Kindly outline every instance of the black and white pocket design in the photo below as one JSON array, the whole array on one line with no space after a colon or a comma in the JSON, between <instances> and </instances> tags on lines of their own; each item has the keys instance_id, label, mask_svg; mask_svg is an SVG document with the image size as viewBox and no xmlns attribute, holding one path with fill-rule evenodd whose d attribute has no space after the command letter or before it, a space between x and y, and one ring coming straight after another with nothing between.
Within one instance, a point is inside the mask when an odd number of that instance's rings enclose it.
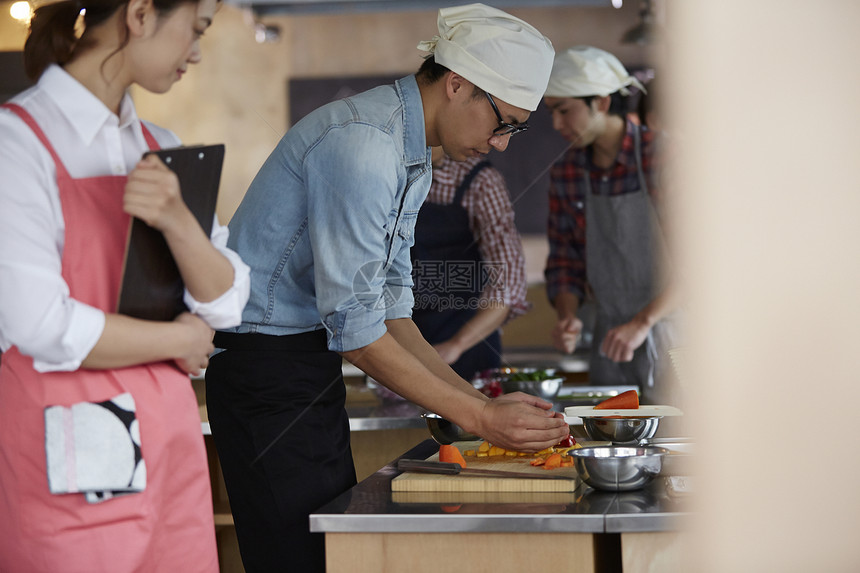
<instances>
[{"instance_id":1,"label":"black and white pocket design","mask_svg":"<svg viewBox=\"0 0 860 573\"><path fill-rule=\"evenodd\" d=\"M146 469L141 450L139 429L134 400L130 393L124 393L104 402L80 402L68 407L52 406L45 408L47 471L51 494L84 493L88 502L97 503L119 495L144 491L146 484Z\"/></svg>"}]
</instances>

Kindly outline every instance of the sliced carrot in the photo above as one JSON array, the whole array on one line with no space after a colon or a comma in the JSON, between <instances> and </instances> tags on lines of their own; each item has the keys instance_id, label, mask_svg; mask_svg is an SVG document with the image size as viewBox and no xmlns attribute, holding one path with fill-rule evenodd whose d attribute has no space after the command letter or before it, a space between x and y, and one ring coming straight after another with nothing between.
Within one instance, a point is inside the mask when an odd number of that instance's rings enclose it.
<instances>
[{"instance_id":1,"label":"sliced carrot","mask_svg":"<svg viewBox=\"0 0 860 573\"><path fill-rule=\"evenodd\" d=\"M452 445L440 445L439 460L442 462L453 463L457 463L463 468L468 467L465 460L457 447Z\"/></svg>"},{"instance_id":2,"label":"sliced carrot","mask_svg":"<svg viewBox=\"0 0 860 573\"><path fill-rule=\"evenodd\" d=\"M557 468L561 466L561 454L554 453L547 458L544 465L544 469L553 469Z\"/></svg>"},{"instance_id":3,"label":"sliced carrot","mask_svg":"<svg viewBox=\"0 0 860 573\"><path fill-rule=\"evenodd\" d=\"M540 466L545 464L545 459L543 458L535 458L529 462L531 466Z\"/></svg>"},{"instance_id":4,"label":"sliced carrot","mask_svg":"<svg viewBox=\"0 0 860 573\"><path fill-rule=\"evenodd\" d=\"M639 409L639 401L637 392L634 390L630 390L609 398L601 402L594 407L596 409Z\"/></svg>"},{"instance_id":5,"label":"sliced carrot","mask_svg":"<svg viewBox=\"0 0 860 573\"><path fill-rule=\"evenodd\" d=\"M506 450L503 448L496 446L491 446L489 451L489 455L490 457L497 456L501 456L505 454Z\"/></svg>"}]
</instances>

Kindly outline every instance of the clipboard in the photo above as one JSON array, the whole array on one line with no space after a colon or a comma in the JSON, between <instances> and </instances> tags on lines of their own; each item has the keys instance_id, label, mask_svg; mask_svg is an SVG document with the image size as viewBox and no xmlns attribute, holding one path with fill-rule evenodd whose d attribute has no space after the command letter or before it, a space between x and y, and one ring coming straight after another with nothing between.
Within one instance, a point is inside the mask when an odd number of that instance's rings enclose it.
<instances>
[{"instance_id":1,"label":"clipboard","mask_svg":"<svg viewBox=\"0 0 860 573\"><path fill-rule=\"evenodd\" d=\"M161 232L151 227L141 220L133 218L130 226L117 307L117 313L148 320L170 321L187 309L183 302L184 284L175 261ZM194 215L207 237L211 235L225 150L223 143L214 145L180 147L148 152L156 154L178 177L183 200Z\"/></svg>"}]
</instances>

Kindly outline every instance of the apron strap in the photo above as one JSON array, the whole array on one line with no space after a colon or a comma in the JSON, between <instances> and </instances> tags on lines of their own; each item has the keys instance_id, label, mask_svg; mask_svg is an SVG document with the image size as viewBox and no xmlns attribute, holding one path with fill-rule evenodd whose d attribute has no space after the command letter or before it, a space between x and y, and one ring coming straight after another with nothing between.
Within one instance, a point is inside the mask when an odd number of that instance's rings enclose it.
<instances>
[{"instance_id":1,"label":"apron strap","mask_svg":"<svg viewBox=\"0 0 860 573\"><path fill-rule=\"evenodd\" d=\"M27 124L51 155L55 163L58 177L69 177L68 172L58 155L41 128L29 112L19 105L12 103L6 103L0 106L10 110L18 116L23 121Z\"/></svg>"},{"instance_id":2,"label":"apron strap","mask_svg":"<svg viewBox=\"0 0 860 573\"><path fill-rule=\"evenodd\" d=\"M142 133L145 139L150 150L156 151L161 149L159 144L143 122L140 120L140 125Z\"/></svg>"},{"instance_id":3,"label":"apron strap","mask_svg":"<svg viewBox=\"0 0 860 573\"><path fill-rule=\"evenodd\" d=\"M643 168L641 148L641 127L638 125L634 125L634 151L637 167L638 178L640 183L641 190L648 194L648 188Z\"/></svg>"},{"instance_id":4,"label":"apron strap","mask_svg":"<svg viewBox=\"0 0 860 573\"><path fill-rule=\"evenodd\" d=\"M634 145L638 176L641 188L649 198L656 218L659 231L662 237L662 228L659 222L659 214L657 210L654 206L653 200L648 193L648 189L645 176L642 162L641 143L641 127L636 125L634 131ZM654 326L649 331L644 343L650 364L646 383L648 388L653 388L655 384L656 365L659 358L658 350L654 332Z\"/></svg>"},{"instance_id":5,"label":"apron strap","mask_svg":"<svg viewBox=\"0 0 860 573\"><path fill-rule=\"evenodd\" d=\"M470 187L474 179L482 169L492 166L489 161L484 160L476 164L463 179L455 192L454 198L452 202L453 205L461 205L464 194Z\"/></svg>"},{"instance_id":6,"label":"apron strap","mask_svg":"<svg viewBox=\"0 0 860 573\"><path fill-rule=\"evenodd\" d=\"M8 109L14 113L31 128L34 133L53 158L58 172L58 176L62 176L69 177L68 172L46 135L30 113L25 110L22 106L12 103L3 103L0 107ZM141 120L140 125L143 136L150 150L160 150L161 148L157 141L145 124Z\"/></svg>"}]
</instances>

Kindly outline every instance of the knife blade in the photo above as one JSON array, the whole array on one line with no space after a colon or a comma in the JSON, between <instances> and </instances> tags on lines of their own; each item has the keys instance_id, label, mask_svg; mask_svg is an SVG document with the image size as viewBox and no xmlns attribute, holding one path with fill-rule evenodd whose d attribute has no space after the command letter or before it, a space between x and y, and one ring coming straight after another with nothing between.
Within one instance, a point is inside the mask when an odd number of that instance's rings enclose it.
<instances>
[{"instance_id":1,"label":"knife blade","mask_svg":"<svg viewBox=\"0 0 860 573\"><path fill-rule=\"evenodd\" d=\"M399 459L396 466L399 471L406 471L447 475L477 476L488 477L534 479L563 479L572 480L576 478L563 475L542 475L523 472L516 472L500 470L492 470L472 468L462 468L460 464L425 460Z\"/></svg>"}]
</instances>

